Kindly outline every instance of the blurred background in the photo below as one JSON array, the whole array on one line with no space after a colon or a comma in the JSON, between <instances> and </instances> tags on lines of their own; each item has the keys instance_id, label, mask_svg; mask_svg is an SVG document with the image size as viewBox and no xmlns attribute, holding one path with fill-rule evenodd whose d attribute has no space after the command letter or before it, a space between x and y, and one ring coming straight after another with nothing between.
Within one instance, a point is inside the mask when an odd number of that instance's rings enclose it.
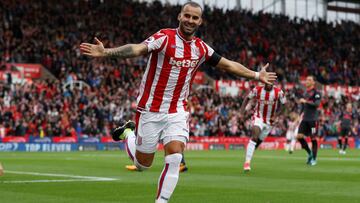
<instances>
[{"instance_id":1,"label":"blurred background","mask_svg":"<svg viewBox=\"0 0 360 203\"><path fill-rule=\"evenodd\" d=\"M59 151L82 150L123 149L124 145L112 142L109 132L114 127L134 117L139 84L147 62L147 56L127 60L109 59L90 59L80 54L79 46L81 42L93 42L95 36L104 42L105 47L114 47L129 43L139 43L163 27L177 27L178 23L176 18L184 1L119 1L111 0L57 1L53 0L37 1L2 0L0 6L0 151ZM345 109L346 103L353 103L352 136L349 142L351 148L360 147L360 79L360 2L355 0L341 1L311 0L214 0L196 1L204 7L204 23L196 34L221 54L230 59L238 61L254 71L268 62L271 70L278 74L278 85L285 91L288 101L284 112L262 147L268 149L284 149L287 123L291 112L299 113L301 108L298 100L305 90L303 84L307 75L314 75L318 82L317 87L323 94L320 110L321 114L318 132L322 148L336 148L340 127L340 115ZM244 148L249 138L251 112L240 119L239 110L243 100L255 83L220 72L213 67L204 65L195 77L192 93L189 98L191 140L187 148L214 149ZM46 148L43 142L55 146Z\"/></svg>"}]
</instances>

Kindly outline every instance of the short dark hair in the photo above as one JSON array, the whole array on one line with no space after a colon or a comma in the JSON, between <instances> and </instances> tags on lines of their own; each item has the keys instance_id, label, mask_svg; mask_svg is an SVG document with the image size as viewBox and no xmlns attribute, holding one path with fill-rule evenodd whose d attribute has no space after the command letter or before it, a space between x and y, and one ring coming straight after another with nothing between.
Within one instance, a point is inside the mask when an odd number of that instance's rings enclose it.
<instances>
[{"instance_id":1,"label":"short dark hair","mask_svg":"<svg viewBox=\"0 0 360 203\"><path fill-rule=\"evenodd\" d=\"M184 11L182 10L186 7L185 6L189 5L193 7L199 7L201 9L201 13L203 10L200 4L199 4L195 2L189 1L185 3L184 3L181 8L181 11Z\"/></svg>"},{"instance_id":2,"label":"short dark hair","mask_svg":"<svg viewBox=\"0 0 360 203\"><path fill-rule=\"evenodd\" d=\"M316 79L314 75L309 75L306 77L311 77L316 83Z\"/></svg>"}]
</instances>

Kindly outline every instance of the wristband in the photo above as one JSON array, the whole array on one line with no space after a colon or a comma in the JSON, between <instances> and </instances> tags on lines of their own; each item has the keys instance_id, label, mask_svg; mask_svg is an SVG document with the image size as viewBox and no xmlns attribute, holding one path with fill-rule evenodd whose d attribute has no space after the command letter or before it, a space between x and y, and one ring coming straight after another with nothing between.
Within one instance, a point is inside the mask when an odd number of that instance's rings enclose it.
<instances>
[{"instance_id":1,"label":"wristband","mask_svg":"<svg viewBox=\"0 0 360 203\"><path fill-rule=\"evenodd\" d=\"M255 80L259 80L260 78L260 73L259 72L255 72L255 77L254 78Z\"/></svg>"}]
</instances>

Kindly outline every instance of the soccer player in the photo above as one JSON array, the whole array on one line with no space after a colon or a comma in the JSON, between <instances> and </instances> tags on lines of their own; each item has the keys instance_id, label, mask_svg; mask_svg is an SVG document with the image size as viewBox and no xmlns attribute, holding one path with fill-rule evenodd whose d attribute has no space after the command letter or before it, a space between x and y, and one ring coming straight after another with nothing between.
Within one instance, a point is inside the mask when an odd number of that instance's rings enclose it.
<instances>
[{"instance_id":1,"label":"soccer player","mask_svg":"<svg viewBox=\"0 0 360 203\"><path fill-rule=\"evenodd\" d=\"M294 112L292 112L289 117L290 119L288 122L288 128L286 134L287 143L286 144L286 149L291 155L293 152L295 147L296 141L296 137L298 133L299 127L300 124L302 120L303 114L299 115Z\"/></svg>"},{"instance_id":2,"label":"soccer player","mask_svg":"<svg viewBox=\"0 0 360 203\"><path fill-rule=\"evenodd\" d=\"M317 164L316 157L317 159L317 154L318 144L316 135L317 133L317 123L319 115L317 109L320 104L321 98L321 93L315 89L315 81L314 76L307 76L306 80L305 85L307 89L304 95L299 101L302 105L303 119L300 124L299 131L297 138L300 143L302 147L306 151L308 155L307 164L313 166ZM310 150L308 144L304 138L306 136L310 136L312 144L312 150Z\"/></svg>"},{"instance_id":3,"label":"soccer player","mask_svg":"<svg viewBox=\"0 0 360 203\"><path fill-rule=\"evenodd\" d=\"M252 133L251 138L248 143L246 151L245 162L243 168L245 172L251 170L250 164L255 150L267 136L271 130L275 120L282 111L277 107L281 104L285 104L286 98L282 90L279 88L272 85L267 84L264 86L257 86L254 88L252 90L245 99L241 107L240 114L244 116L245 110L249 109L248 104L250 100L254 99L256 103L255 109L254 113L252 117ZM284 107L284 105L281 106Z\"/></svg>"},{"instance_id":4,"label":"soccer player","mask_svg":"<svg viewBox=\"0 0 360 203\"><path fill-rule=\"evenodd\" d=\"M158 191L156 197L156 202L168 202L177 184L179 176L179 169L183 151L188 140L189 132L189 113L186 108L188 95L191 87L191 83L199 66L204 63L214 66L220 69L245 78L258 80L270 84L276 80L276 74L266 72L267 64L259 72L255 72L236 62L226 59L218 54L202 40L194 36L198 28L202 23L202 8L196 2L186 2L178 15L179 27L174 29L169 28L160 30L141 43L137 44L128 44L115 48L104 48L103 43L95 37L96 44L82 43L79 48L84 55L94 57L117 57L123 59L149 54L149 58L145 72L143 76L137 101L137 110L135 122L130 121L114 130L112 134L125 141L128 149L128 154L132 159L139 170L147 170L152 164L158 141L164 144L165 157L165 163L158 182Z\"/></svg>"},{"instance_id":5,"label":"soccer player","mask_svg":"<svg viewBox=\"0 0 360 203\"><path fill-rule=\"evenodd\" d=\"M351 103L347 103L346 106L346 110L345 112L341 112L340 119L341 117L341 121L340 125L341 129L340 134L338 138L339 149L340 149L339 153L342 154L346 154L346 150L348 143L348 138L351 133L351 122L353 117L352 110L352 105ZM344 139L344 143L343 145L342 139Z\"/></svg>"}]
</instances>

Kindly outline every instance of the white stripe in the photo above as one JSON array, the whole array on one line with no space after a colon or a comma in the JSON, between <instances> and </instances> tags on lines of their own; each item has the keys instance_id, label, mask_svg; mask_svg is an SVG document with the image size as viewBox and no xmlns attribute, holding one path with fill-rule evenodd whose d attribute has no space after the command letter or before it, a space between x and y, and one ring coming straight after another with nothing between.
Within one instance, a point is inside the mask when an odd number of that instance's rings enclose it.
<instances>
[{"instance_id":1,"label":"white stripe","mask_svg":"<svg viewBox=\"0 0 360 203\"><path fill-rule=\"evenodd\" d=\"M272 105L268 105L268 108L266 122L268 124L270 124L270 122L272 107L274 105L270 104ZM275 102L275 92L274 88L273 88L270 93L269 96L269 100L267 101L271 102L269 101Z\"/></svg>"},{"instance_id":2,"label":"white stripe","mask_svg":"<svg viewBox=\"0 0 360 203\"><path fill-rule=\"evenodd\" d=\"M142 97L144 93L145 86L147 77L150 69L151 60L153 56L154 53L151 53L148 60L144 75L143 74L142 80L140 85L140 89L139 94L137 98L137 104L138 104Z\"/></svg>"},{"instance_id":3,"label":"white stripe","mask_svg":"<svg viewBox=\"0 0 360 203\"><path fill-rule=\"evenodd\" d=\"M151 59L154 55L154 52L151 52L150 56L149 56L147 64L144 75L143 75L140 87L138 99L137 97L137 103L139 102L144 93L145 86L147 77L150 69ZM159 38L153 42L152 41L152 45L154 44L158 44L155 46L161 47L161 45L164 41L166 38L166 36L164 36Z\"/></svg>"},{"instance_id":4,"label":"white stripe","mask_svg":"<svg viewBox=\"0 0 360 203\"><path fill-rule=\"evenodd\" d=\"M16 171L10 171L6 170L5 173L19 174L28 175L40 176L57 177L64 177L71 178L88 179L104 179L111 180L115 180L117 179L109 178L100 177L90 176L81 176L77 175L61 174L43 173L36 172L32 172Z\"/></svg>"},{"instance_id":5,"label":"white stripe","mask_svg":"<svg viewBox=\"0 0 360 203\"><path fill-rule=\"evenodd\" d=\"M180 71L182 67L172 66L171 65L171 69L169 77L164 93L162 103L160 107L160 112L168 112L170 107L171 102L173 98L174 94L173 94L177 84L177 82L179 78ZM175 45L176 43L175 52L175 57L183 59L184 57L184 43L182 39L177 35L175 35Z\"/></svg>"},{"instance_id":6,"label":"white stripe","mask_svg":"<svg viewBox=\"0 0 360 203\"><path fill-rule=\"evenodd\" d=\"M188 95L189 95L191 78L192 76L191 72L198 67L198 66L197 66L193 68L189 67L184 83L184 86L183 86L177 102L177 112L184 112L183 101L186 100ZM195 41L193 41L190 46L191 48L191 59L198 59L199 57L195 51L196 46ZM199 65L201 63L197 64Z\"/></svg>"},{"instance_id":7,"label":"white stripe","mask_svg":"<svg viewBox=\"0 0 360 203\"><path fill-rule=\"evenodd\" d=\"M183 105L183 101L186 100L191 90L190 89L191 78L192 78L195 73L196 75L196 69L204 62L205 58L205 54L204 55L199 61L196 67L193 69L188 70L188 73L185 80L185 84L181 92L177 105L177 111L184 111ZM196 51L194 50L202 48L204 53L205 53L205 50L204 51L203 47L197 47L195 41L191 43L191 59L199 59L200 55L200 50ZM200 44L201 46L201 43Z\"/></svg>"},{"instance_id":8,"label":"white stripe","mask_svg":"<svg viewBox=\"0 0 360 203\"><path fill-rule=\"evenodd\" d=\"M175 46L176 44L175 53L175 57L178 58L183 58L184 56L184 44L182 40L180 39L178 35L175 35Z\"/></svg>"},{"instance_id":9,"label":"white stripe","mask_svg":"<svg viewBox=\"0 0 360 203\"><path fill-rule=\"evenodd\" d=\"M156 54L158 54L158 58L156 66L156 70L153 82L151 86L149 97L147 102L145 105L145 109L148 110L150 109L151 105L152 102L154 97L155 91L156 86L159 80L160 75L164 61L165 57L165 53L168 45L168 40L165 45L161 51Z\"/></svg>"},{"instance_id":10,"label":"white stripe","mask_svg":"<svg viewBox=\"0 0 360 203\"><path fill-rule=\"evenodd\" d=\"M260 113L259 118L261 118L262 120L263 116L264 106L264 102L261 102L265 100L265 96L266 92L264 87L263 87L260 92L260 95L259 106L260 104L259 115Z\"/></svg>"},{"instance_id":11,"label":"white stripe","mask_svg":"<svg viewBox=\"0 0 360 203\"><path fill-rule=\"evenodd\" d=\"M25 181L24 179L24 181L18 180L20 181L14 180L16 181L0 181L0 183L42 183L59 182L93 182L104 181L108 181L110 180L94 179L71 179L67 180L29 180Z\"/></svg>"}]
</instances>

